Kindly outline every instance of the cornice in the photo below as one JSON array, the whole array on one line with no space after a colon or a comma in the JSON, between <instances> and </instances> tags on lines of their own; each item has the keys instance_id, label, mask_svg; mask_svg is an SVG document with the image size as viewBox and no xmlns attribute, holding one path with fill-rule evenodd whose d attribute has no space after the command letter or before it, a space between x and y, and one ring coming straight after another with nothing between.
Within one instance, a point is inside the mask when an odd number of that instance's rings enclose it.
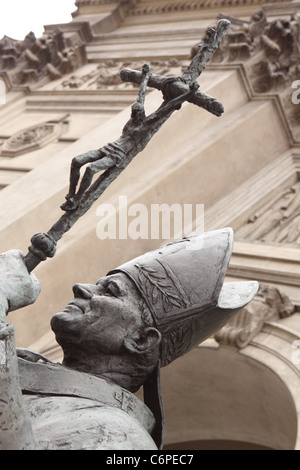
<instances>
[{"instance_id":1,"label":"cornice","mask_svg":"<svg viewBox=\"0 0 300 470\"><path fill-rule=\"evenodd\" d=\"M76 0L75 5L76 7L81 8L89 7L94 8L98 6L103 8L104 7L113 8L118 6L120 5L128 8L133 8L138 4L140 0Z\"/></svg>"},{"instance_id":2,"label":"cornice","mask_svg":"<svg viewBox=\"0 0 300 470\"><path fill-rule=\"evenodd\" d=\"M219 9L221 12L224 8L241 7L261 7L266 10L275 9L282 12L286 8L286 4L290 5L290 8L294 8L299 9L299 2L295 2L278 0L235 0L234 5L232 0L76 0L75 5L79 8L91 8L95 9L95 7L107 8L116 7L121 5L127 9L128 9L128 15L133 16L164 14L187 12L209 9Z\"/></svg>"},{"instance_id":3,"label":"cornice","mask_svg":"<svg viewBox=\"0 0 300 470\"><path fill-rule=\"evenodd\" d=\"M89 5L102 5L121 4L128 4L128 6L135 6L138 2L139 4L140 0L76 0L75 4L76 6Z\"/></svg>"},{"instance_id":4,"label":"cornice","mask_svg":"<svg viewBox=\"0 0 300 470\"><path fill-rule=\"evenodd\" d=\"M74 3L77 7L86 6L108 5L112 5L116 4L116 5L120 3L120 1L118 0L78 0Z\"/></svg>"},{"instance_id":5,"label":"cornice","mask_svg":"<svg viewBox=\"0 0 300 470\"><path fill-rule=\"evenodd\" d=\"M221 11L228 8L235 7L246 7L253 6L257 7L269 4L271 5L279 3L282 4L281 0L235 0L234 6L232 0L166 0L146 1L140 0L129 9L128 15L133 16L178 13L210 9L217 9Z\"/></svg>"}]
</instances>

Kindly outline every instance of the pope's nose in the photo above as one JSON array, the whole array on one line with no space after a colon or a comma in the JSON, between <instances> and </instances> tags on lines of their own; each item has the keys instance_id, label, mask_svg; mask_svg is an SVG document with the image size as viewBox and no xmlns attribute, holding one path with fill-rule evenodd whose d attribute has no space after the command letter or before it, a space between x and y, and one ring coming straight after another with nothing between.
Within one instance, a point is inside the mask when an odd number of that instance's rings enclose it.
<instances>
[{"instance_id":1,"label":"pope's nose","mask_svg":"<svg viewBox=\"0 0 300 470\"><path fill-rule=\"evenodd\" d=\"M80 283L73 285L73 292L76 298L89 299L92 297L92 288L90 285L86 284L78 284Z\"/></svg>"}]
</instances>

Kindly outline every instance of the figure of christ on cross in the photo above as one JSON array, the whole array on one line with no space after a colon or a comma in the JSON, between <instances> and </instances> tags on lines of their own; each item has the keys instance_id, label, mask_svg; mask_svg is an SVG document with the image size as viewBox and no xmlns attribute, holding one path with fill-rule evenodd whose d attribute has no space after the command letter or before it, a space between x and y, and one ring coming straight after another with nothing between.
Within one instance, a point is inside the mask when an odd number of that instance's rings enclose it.
<instances>
[{"instance_id":1,"label":"figure of christ on cross","mask_svg":"<svg viewBox=\"0 0 300 470\"><path fill-rule=\"evenodd\" d=\"M146 117L144 105L147 86L150 76L150 69L149 65L145 64L142 70L142 75L140 87L136 102L132 105L130 118L123 129L121 137L97 150L92 150L73 158L71 166L69 192L66 197L66 202L60 207L64 210L74 210L77 206L82 196L90 186L94 175L103 170L107 170L115 166L123 169L131 162L134 157L144 149L152 137L161 127L174 111L180 109L182 103L192 96L199 89L199 84L195 81L190 84L187 91L169 101L164 101L160 108ZM78 190L77 189L80 176L80 170L82 166L88 164L86 169Z\"/></svg>"},{"instance_id":2,"label":"figure of christ on cross","mask_svg":"<svg viewBox=\"0 0 300 470\"><path fill-rule=\"evenodd\" d=\"M125 68L121 70L121 77L124 82L131 82L140 85L137 99L131 109L131 117L123 129L121 137L114 142L105 145L99 149L89 151L72 159L69 188L65 203L61 207L64 213L47 233L37 233L32 238L28 253L25 258L27 268L30 273L41 261L54 256L57 242L89 209L92 205L127 166L137 154L143 150L154 135L175 110L178 110L185 101L196 105L217 116L221 116L224 111L223 105L216 99L198 90L199 86L197 80L219 46L230 26L230 22L225 19L220 19L217 24L216 28L208 28L204 39L199 45L199 51L181 76L167 77L151 73L148 65L143 65L142 72ZM145 97L147 86L155 88L163 93L163 101L160 107L150 115L146 117L144 106ZM86 165L85 171L81 181L80 169ZM93 177L97 172L102 172L94 181Z\"/></svg>"},{"instance_id":3,"label":"figure of christ on cross","mask_svg":"<svg viewBox=\"0 0 300 470\"><path fill-rule=\"evenodd\" d=\"M149 65L145 64L140 72L128 69L122 69L121 74L122 81L130 81L140 84L137 100L131 108L131 117L123 129L121 137L114 142L107 144L99 149L89 151L73 158L71 165L69 191L66 197L66 202L60 207L65 211L72 211L78 207L82 197L91 186L94 175L103 170L108 170L116 167L121 171L131 162L134 157L144 149L153 136L174 111L179 109L184 101L188 101L199 106L220 117L224 110L222 105L218 100L198 91L199 86L197 79L214 53L230 24L227 20L220 20L216 29L210 27L206 32L206 37L199 47L199 53L194 57L186 71L179 77L167 77L151 74ZM146 117L144 105L147 85L162 91L164 100L161 106L154 112ZM84 165L88 165L80 184L80 170Z\"/></svg>"}]
</instances>

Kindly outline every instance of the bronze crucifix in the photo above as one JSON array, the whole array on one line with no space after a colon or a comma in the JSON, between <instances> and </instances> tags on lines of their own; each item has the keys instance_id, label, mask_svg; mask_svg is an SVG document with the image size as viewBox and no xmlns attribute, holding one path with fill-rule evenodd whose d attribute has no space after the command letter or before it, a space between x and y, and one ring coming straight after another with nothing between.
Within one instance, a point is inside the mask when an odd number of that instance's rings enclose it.
<instances>
[{"instance_id":1,"label":"bronze crucifix","mask_svg":"<svg viewBox=\"0 0 300 470\"><path fill-rule=\"evenodd\" d=\"M189 66L180 77L168 77L152 74L148 65L144 65L142 71L123 69L120 74L123 81L131 81L140 85L137 100L132 106L130 119L124 127L121 136L116 141L96 150L92 150L73 158L71 166L69 191L66 197L66 201L61 207L65 212L47 233L37 233L32 238L28 254L24 257L29 273L42 261L49 257L53 257L56 250L56 243L92 205L127 166L137 154L143 150L153 136L174 111L180 109L183 102L187 101L205 109L215 115L220 117L224 110L222 104L216 99L198 91L199 86L197 80L219 46L221 41L230 27L230 22L225 19L220 19L216 27L207 29L205 39L200 43L198 53L192 60ZM163 102L157 110L147 117L145 113L144 104L147 86L153 87L161 91L163 95ZM79 185L80 170L83 165L88 165L82 179ZM94 174L105 170L96 180L92 182Z\"/></svg>"}]
</instances>

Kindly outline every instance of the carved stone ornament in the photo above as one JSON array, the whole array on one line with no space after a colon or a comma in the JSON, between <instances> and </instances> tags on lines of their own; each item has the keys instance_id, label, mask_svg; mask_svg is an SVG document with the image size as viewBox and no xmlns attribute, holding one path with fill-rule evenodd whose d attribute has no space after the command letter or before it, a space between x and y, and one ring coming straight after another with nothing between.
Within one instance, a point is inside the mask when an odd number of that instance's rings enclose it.
<instances>
[{"instance_id":1,"label":"carved stone ornament","mask_svg":"<svg viewBox=\"0 0 300 470\"><path fill-rule=\"evenodd\" d=\"M239 20L236 18L230 18L232 25L231 30L222 44L214 58L215 62L229 63L236 62L243 62L248 74L254 93L262 93L277 92L284 89L286 85L290 84L299 77L300 67L300 16L297 12L288 19L279 19L268 21L266 13L262 10L252 15L250 21ZM220 15L221 17L230 19L225 15Z\"/></svg>"},{"instance_id":2,"label":"carved stone ornament","mask_svg":"<svg viewBox=\"0 0 300 470\"><path fill-rule=\"evenodd\" d=\"M6 72L11 82L12 86L21 85L29 85L38 81L46 77L51 80L59 78L66 74L71 73L86 62L85 48L83 43L80 41L70 47L67 43L64 34L61 30L58 29L45 33L39 38L35 37L34 33L30 32L22 41L17 40L4 36L0 42L0 72Z\"/></svg>"},{"instance_id":3,"label":"carved stone ornament","mask_svg":"<svg viewBox=\"0 0 300 470\"><path fill-rule=\"evenodd\" d=\"M236 231L237 238L264 242L285 244L300 245L300 182L297 183L281 191L261 209L251 216L245 224Z\"/></svg>"},{"instance_id":4,"label":"carved stone ornament","mask_svg":"<svg viewBox=\"0 0 300 470\"><path fill-rule=\"evenodd\" d=\"M247 346L251 341L262 329L265 322L270 321L277 321L291 315L295 312L295 307L287 296L274 287L266 285L260 285L259 291L252 301L226 324L221 330L213 336L218 343L236 347L241 349Z\"/></svg>"},{"instance_id":5,"label":"carved stone ornament","mask_svg":"<svg viewBox=\"0 0 300 470\"><path fill-rule=\"evenodd\" d=\"M120 76L121 70L126 67L133 69L139 70L143 67L143 62L122 62L113 60L109 60L103 64L100 64L88 73L82 75L76 74L62 81L61 84L55 89L75 89L104 90L129 89L136 89L138 85L131 82L123 82ZM150 64L152 73L167 76L180 75L183 71L184 65L180 60L172 59L167 61L157 60L148 62Z\"/></svg>"},{"instance_id":6,"label":"carved stone ornament","mask_svg":"<svg viewBox=\"0 0 300 470\"><path fill-rule=\"evenodd\" d=\"M30 152L42 147L59 138L63 131L63 126L68 116L64 116L60 121L50 121L29 127L18 132L5 141L1 149L1 156L15 157L22 154Z\"/></svg>"},{"instance_id":7,"label":"carved stone ornament","mask_svg":"<svg viewBox=\"0 0 300 470\"><path fill-rule=\"evenodd\" d=\"M224 65L231 64L237 64L242 65L249 85L250 92L253 96L262 94L274 96L275 93L281 102L281 108L284 113L294 141L298 142L300 138L300 129L299 124L300 116L299 105L294 104L293 95L293 86L298 83L300 72L300 15L295 4L295 13L288 18L279 18L268 21L266 13L262 10L252 15L250 21L241 20L224 15L218 17L230 19L233 26L212 60L216 63ZM196 50L193 48L192 53Z\"/></svg>"}]
</instances>

